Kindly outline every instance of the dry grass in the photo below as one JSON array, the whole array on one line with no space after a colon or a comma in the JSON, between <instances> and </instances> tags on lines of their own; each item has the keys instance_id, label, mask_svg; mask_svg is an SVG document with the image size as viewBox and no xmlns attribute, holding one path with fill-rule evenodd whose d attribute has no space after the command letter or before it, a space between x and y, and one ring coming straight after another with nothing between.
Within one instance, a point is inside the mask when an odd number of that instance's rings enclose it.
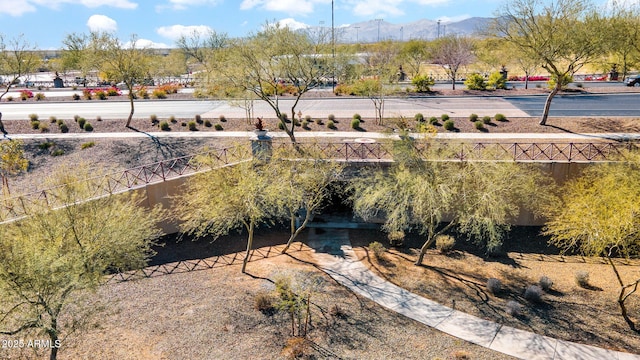
<instances>
[{"instance_id":1,"label":"dry grass","mask_svg":"<svg viewBox=\"0 0 640 360\"><path fill-rule=\"evenodd\" d=\"M621 316L617 303L618 286L610 266L600 259L577 256L562 256L552 249L547 247L543 238L538 236L536 228L515 231L505 247L509 252L500 257L488 258L479 250L469 246L460 239L453 254L444 255L433 249L429 251L422 267L413 266L416 250L420 244L420 238L411 238L405 247L388 251L384 262L379 261L368 252L367 241L383 241L380 234L373 232L356 242L358 255L372 269L393 283L441 303L480 317L518 328L566 340L623 351L637 353L640 348L640 334L631 331ZM525 290L528 286L537 284L542 276L547 276L554 282L551 291L542 294L542 303L527 302L524 297ZM640 277L640 260L621 261L619 269L624 280L631 281ZM640 322L640 294L635 294L628 301L629 313ZM575 281L575 273L582 270L590 273L590 287L586 289L578 286ZM496 296L487 291L487 279L492 277L501 280L503 290ZM522 304L522 315L518 317L508 316L506 309L508 301L516 301Z\"/></svg>"}]
</instances>

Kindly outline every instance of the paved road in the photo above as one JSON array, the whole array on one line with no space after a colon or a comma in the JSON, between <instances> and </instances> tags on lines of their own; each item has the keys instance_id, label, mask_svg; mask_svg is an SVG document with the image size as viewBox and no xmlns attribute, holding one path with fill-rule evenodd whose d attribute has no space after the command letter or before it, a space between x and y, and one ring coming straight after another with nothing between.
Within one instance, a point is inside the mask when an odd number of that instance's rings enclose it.
<instances>
[{"instance_id":1,"label":"paved road","mask_svg":"<svg viewBox=\"0 0 640 360\"><path fill-rule=\"evenodd\" d=\"M483 116L501 113L509 117L519 117L540 116L546 96L494 97L439 97L403 98L389 98L385 100L384 117L412 117L418 112L427 117L447 114L453 117L466 117L473 113ZM75 114L88 118L94 118L99 115L104 119L125 118L129 112L129 103L125 101L94 101L88 102L3 102L0 108L4 120L28 119L29 114L36 113L42 119L54 116L61 118L72 118ZM550 116L640 116L640 94L626 94L610 95L582 95L560 96L553 100ZM135 102L135 118L148 118L152 113L164 118L173 115L179 118L189 118L198 114L212 118L223 115L229 118L245 118L245 110L226 101L195 100L177 101L164 101L150 100ZM330 113L340 118L349 118L358 113L366 118L376 117L372 100L364 98L318 98L301 100L296 109L303 114L318 118L324 118ZM274 118L274 112L264 101L256 101L254 105L254 115ZM280 102L280 109L289 111L294 101L290 98L282 98Z\"/></svg>"}]
</instances>

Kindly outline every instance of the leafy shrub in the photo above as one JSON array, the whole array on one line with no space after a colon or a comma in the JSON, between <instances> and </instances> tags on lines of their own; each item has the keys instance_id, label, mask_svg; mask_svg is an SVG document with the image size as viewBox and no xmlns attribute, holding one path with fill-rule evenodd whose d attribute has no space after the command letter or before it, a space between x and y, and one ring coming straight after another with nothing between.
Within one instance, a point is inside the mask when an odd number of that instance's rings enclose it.
<instances>
[{"instance_id":1,"label":"leafy shrub","mask_svg":"<svg viewBox=\"0 0 640 360\"><path fill-rule=\"evenodd\" d=\"M524 295L524 298L528 301L534 303L540 303L542 300L542 294L543 292L541 287L537 285L531 285L526 288Z\"/></svg>"},{"instance_id":2,"label":"leafy shrub","mask_svg":"<svg viewBox=\"0 0 640 360\"><path fill-rule=\"evenodd\" d=\"M499 71L498 71L491 73L487 81L487 85L492 88L495 89L505 89L507 88L506 84L506 80Z\"/></svg>"},{"instance_id":3,"label":"leafy shrub","mask_svg":"<svg viewBox=\"0 0 640 360\"><path fill-rule=\"evenodd\" d=\"M334 121L335 123L335 115L333 114L329 114L327 118L328 121Z\"/></svg>"},{"instance_id":4,"label":"leafy shrub","mask_svg":"<svg viewBox=\"0 0 640 360\"><path fill-rule=\"evenodd\" d=\"M48 124L44 123L40 123L39 126L39 130L43 133L49 132L49 128Z\"/></svg>"},{"instance_id":5,"label":"leafy shrub","mask_svg":"<svg viewBox=\"0 0 640 360\"><path fill-rule=\"evenodd\" d=\"M31 120L30 124L32 128L32 129L36 130L40 128L40 122L37 120Z\"/></svg>"},{"instance_id":6,"label":"leafy shrub","mask_svg":"<svg viewBox=\"0 0 640 360\"><path fill-rule=\"evenodd\" d=\"M81 98L79 94L75 93L72 95L72 99L75 100L80 100L80 98Z\"/></svg>"},{"instance_id":7,"label":"leafy shrub","mask_svg":"<svg viewBox=\"0 0 640 360\"><path fill-rule=\"evenodd\" d=\"M340 84L335 87L334 92L335 95L353 95L355 94L352 86L351 86L344 84Z\"/></svg>"},{"instance_id":8,"label":"leafy shrub","mask_svg":"<svg viewBox=\"0 0 640 360\"><path fill-rule=\"evenodd\" d=\"M414 120L418 122L424 122L425 119L423 114L422 113L418 113L414 115Z\"/></svg>"},{"instance_id":9,"label":"leafy shrub","mask_svg":"<svg viewBox=\"0 0 640 360\"><path fill-rule=\"evenodd\" d=\"M84 128L86 122L86 119L81 117L77 120L78 125L81 129L85 129Z\"/></svg>"},{"instance_id":10,"label":"leafy shrub","mask_svg":"<svg viewBox=\"0 0 640 360\"><path fill-rule=\"evenodd\" d=\"M310 115L306 115L304 118L304 120L308 122L308 123L313 122L313 120L311 116Z\"/></svg>"},{"instance_id":11,"label":"leafy shrub","mask_svg":"<svg viewBox=\"0 0 640 360\"><path fill-rule=\"evenodd\" d=\"M46 97L44 93L37 93L35 96L35 98L37 101L44 100Z\"/></svg>"},{"instance_id":12,"label":"leafy shrub","mask_svg":"<svg viewBox=\"0 0 640 360\"><path fill-rule=\"evenodd\" d=\"M75 116L74 114L74 120L77 122L80 118L80 116L76 114Z\"/></svg>"},{"instance_id":13,"label":"leafy shrub","mask_svg":"<svg viewBox=\"0 0 640 360\"><path fill-rule=\"evenodd\" d=\"M227 120L225 116L224 115L220 115L219 117L219 121L222 122L226 122Z\"/></svg>"},{"instance_id":14,"label":"leafy shrub","mask_svg":"<svg viewBox=\"0 0 640 360\"><path fill-rule=\"evenodd\" d=\"M577 271L575 274L575 280L578 286L582 287L583 288L588 288L589 286L589 273L588 271L580 270L582 271Z\"/></svg>"},{"instance_id":15,"label":"leafy shrub","mask_svg":"<svg viewBox=\"0 0 640 360\"><path fill-rule=\"evenodd\" d=\"M94 92L94 94L98 99L102 100L106 100L107 98L107 93L105 91L101 90L98 90Z\"/></svg>"},{"instance_id":16,"label":"leafy shrub","mask_svg":"<svg viewBox=\"0 0 640 360\"><path fill-rule=\"evenodd\" d=\"M490 124L491 122L491 117L489 116L483 116L482 118L482 122L485 124Z\"/></svg>"},{"instance_id":17,"label":"leafy shrub","mask_svg":"<svg viewBox=\"0 0 640 360\"><path fill-rule=\"evenodd\" d=\"M207 118L204 122L204 126L207 127L212 127L212 124L210 120L208 119Z\"/></svg>"},{"instance_id":18,"label":"leafy shrub","mask_svg":"<svg viewBox=\"0 0 640 360\"><path fill-rule=\"evenodd\" d=\"M69 130L68 126L64 123L60 124L59 123L59 128L62 134L63 133L68 133Z\"/></svg>"},{"instance_id":19,"label":"leafy shrub","mask_svg":"<svg viewBox=\"0 0 640 360\"><path fill-rule=\"evenodd\" d=\"M286 123L290 123L291 121L289 119L287 114L285 113L281 113L280 118Z\"/></svg>"},{"instance_id":20,"label":"leafy shrub","mask_svg":"<svg viewBox=\"0 0 640 360\"><path fill-rule=\"evenodd\" d=\"M474 125L477 130L483 130L485 129L484 124L484 122L479 120L474 122Z\"/></svg>"},{"instance_id":21,"label":"leafy shrub","mask_svg":"<svg viewBox=\"0 0 640 360\"><path fill-rule=\"evenodd\" d=\"M137 96L144 99L149 99L149 94L146 88L142 87L144 88L140 88L137 92Z\"/></svg>"},{"instance_id":22,"label":"leafy shrub","mask_svg":"<svg viewBox=\"0 0 640 360\"><path fill-rule=\"evenodd\" d=\"M281 130L285 130L285 126L284 123L283 123L279 121L278 124L278 129Z\"/></svg>"},{"instance_id":23,"label":"leafy shrub","mask_svg":"<svg viewBox=\"0 0 640 360\"><path fill-rule=\"evenodd\" d=\"M174 94L178 93L180 86L177 84L163 84L158 87L158 90L162 91L166 94Z\"/></svg>"},{"instance_id":24,"label":"leafy shrub","mask_svg":"<svg viewBox=\"0 0 640 360\"><path fill-rule=\"evenodd\" d=\"M434 125L438 123L438 118L434 116L433 116L429 118L429 124Z\"/></svg>"},{"instance_id":25,"label":"leafy shrub","mask_svg":"<svg viewBox=\"0 0 640 360\"><path fill-rule=\"evenodd\" d=\"M64 120L60 119L57 119L56 124L59 126L63 124L64 124Z\"/></svg>"},{"instance_id":26,"label":"leafy shrub","mask_svg":"<svg viewBox=\"0 0 640 360\"><path fill-rule=\"evenodd\" d=\"M487 85L483 76L477 73L471 73L464 82L464 85L470 90L486 90Z\"/></svg>"},{"instance_id":27,"label":"leafy shrub","mask_svg":"<svg viewBox=\"0 0 640 360\"><path fill-rule=\"evenodd\" d=\"M546 276L542 276L539 281L539 285L545 292L549 292L553 285L553 281L548 277Z\"/></svg>"},{"instance_id":28,"label":"leafy shrub","mask_svg":"<svg viewBox=\"0 0 640 360\"><path fill-rule=\"evenodd\" d=\"M476 122L478 119L479 118L477 114L473 113L469 115L469 118L470 122Z\"/></svg>"},{"instance_id":29,"label":"leafy shrub","mask_svg":"<svg viewBox=\"0 0 640 360\"><path fill-rule=\"evenodd\" d=\"M64 155L64 150L62 149L55 149L55 150L51 152L51 156L53 156L55 157Z\"/></svg>"},{"instance_id":30,"label":"leafy shrub","mask_svg":"<svg viewBox=\"0 0 640 360\"><path fill-rule=\"evenodd\" d=\"M328 121L327 122L326 127L330 129L336 129L336 127L334 121L330 120Z\"/></svg>"},{"instance_id":31,"label":"leafy shrub","mask_svg":"<svg viewBox=\"0 0 640 360\"><path fill-rule=\"evenodd\" d=\"M173 124L177 123L177 121L174 115L172 115L169 117L169 121Z\"/></svg>"},{"instance_id":32,"label":"leafy shrub","mask_svg":"<svg viewBox=\"0 0 640 360\"><path fill-rule=\"evenodd\" d=\"M369 244L369 248L377 259L383 259L386 251L386 247L385 249L384 245L379 242L376 241Z\"/></svg>"},{"instance_id":33,"label":"leafy shrub","mask_svg":"<svg viewBox=\"0 0 640 360\"><path fill-rule=\"evenodd\" d=\"M309 127L309 122L307 120L303 120L301 124L302 128L306 130L307 130L311 129Z\"/></svg>"},{"instance_id":34,"label":"leafy shrub","mask_svg":"<svg viewBox=\"0 0 640 360\"><path fill-rule=\"evenodd\" d=\"M161 121L159 125L159 128L163 131L168 131L170 130L170 126L168 122L166 121Z\"/></svg>"},{"instance_id":35,"label":"leafy shrub","mask_svg":"<svg viewBox=\"0 0 640 360\"><path fill-rule=\"evenodd\" d=\"M519 302L512 300L510 300L506 303L505 308L505 312L509 315L515 317L517 317L521 315L522 311L522 306Z\"/></svg>"},{"instance_id":36,"label":"leafy shrub","mask_svg":"<svg viewBox=\"0 0 640 360\"><path fill-rule=\"evenodd\" d=\"M88 122L86 122L83 127L84 130L88 132L94 131L93 130L93 126Z\"/></svg>"},{"instance_id":37,"label":"leafy shrub","mask_svg":"<svg viewBox=\"0 0 640 360\"><path fill-rule=\"evenodd\" d=\"M38 144L38 148L42 150L46 150L54 146L56 144L52 142L46 142Z\"/></svg>"},{"instance_id":38,"label":"leafy shrub","mask_svg":"<svg viewBox=\"0 0 640 360\"><path fill-rule=\"evenodd\" d=\"M450 252L453 248L455 244L455 240L452 236L446 235L438 235L435 240L435 244L440 253L445 254Z\"/></svg>"},{"instance_id":39,"label":"leafy shrub","mask_svg":"<svg viewBox=\"0 0 640 360\"><path fill-rule=\"evenodd\" d=\"M362 120L361 115L357 113L355 113L352 118L352 119L360 121Z\"/></svg>"},{"instance_id":40,"label":"leafy shrub","mask_svg":"<svg viewBox=\"0 0 640 360\"><path fill-rule=\"evenodd\" d=\"M494 117L496 121L503 122L507 121L507 119L505 115L499 113L494 116Z\"/></svg>"},{"instance_id":41,"label":"leafy shrub","mask_svg":"<svg viewBox=\"0 0 640 360\"><path fill-rule=\"evenodd\" d=\"M426 75L418 75L412 78L412 84L414 85L416 92L427 92L431 91L431 86L435 85L435 80L432 78Z\"/></svg>"},{"instance_id":42,"label":"leafy shrub","mask_svg":"<svg viewBox=\"0 0 640 360\"><path fill-rule=\"evenodd\" d=\"M214 129L218 131L222 131L223 130L223 126L220 124L215 124Z\"/></svg>"},{"instance_id":43,"label":"leafy shrub","mask_svg":"<svg viewBox=\"0 0 640 360\"><path fill-rule=\"evenodd\" d=\"M447 114L442 114L440 119L444 122L445 121L449 120L450 118L451 117Z\"/></svg>"},{"instance_id":44,"label":"leafy shrub","mask_svg":"<svg viewBox=\"0 0 640 360\"><path fill-rule=\"evenodd\" d=\"M117 96L121 95L121 93L119 89L115 87L111 87L106 90L106 92L107 96L111 97L112 96Z\"/></svg>"},{"instance_id":45,"label":"leafy shrub","mask_svg":"<svg viewBox=\"0 0 640 360\"><path fill-rule=\"evenodd\" d=\"M92 98L92 93L90 89L83 89L83 98L87 100L91 100Z\"/></svg>"},{"instance_id":46,"label":"leafy shrub","mask_svg":"<svg viewBox=\"0 0 640 360\"><path fill-rule=\"evenodd\" d=\"M451 131L455 130L455 125L453 121L451 120L446 120L445 122L444 120L443 126L446 130Z\"/></svg>"},{"instance_id":47,"label":"leafy shrub","mask_svg":"<svg viewBox=\"0 0 640 360\"><path fill-rule=\"evenodd\" d=\"M561 89L565 89L572 81L573 83L573 77L569 74L565 74L561 79L560 87ZM556 76L552 76L548 81L548 88L551 89L555 88L558 81L558 79Z\"/></svg>"},{"instance_id":48,"label":"leafy shrub","mask_svg":"<svg viewBox=\"0 0 640 360\"><path fill-rule=\"evenodd\" d=\"M487 289L491 294L496 295L500 294L502 290L502 284L500 280L496 278L491 278L487 279Z\"/></svg>"},{"instance_id":49,"label":"leafy shrub","mask_svg":"<svg viewBox=\"0 0 640 360\"><path fill-rule=\"evenodd\" d=\"M266 292L261 291L256 294L254 301L254 308L259 311L265 314L270 314L274 313L275 309L274 303L274 299L272 295Z\"/></svg>"},{"instance_id":50,"label":"leafy shrub","mask_svg":"<svg viewBox=\"0 0 640 360\"><path fill-rule=\"evenodd\" d=\"M153 97L159 99L166 99L167 97L167 93L164 91L159 89L155 89L152 94Z\"/></svg>"},{"instance_id":51,"label":"leafy shrub","mask_svg":"<svg viewBox=\"0 0 640 360\"><path fill-rule=\"evenodd\" d=\"M82 143L81 145L81 149L87 149L95 146L95 142L91 141L91 142Z\"/></svg>"},{"instance_id":52,"label":"leafy shrub","mask_svg":"<svg viewBox=\"0 0 640 360\"><path fill-rule=\"evenodd\" d=\"M351 128L354 129L359 129L360 127L360 120L355 118L351 120Z\"/></svg>"},{"instance_id":53,"label":"leafy shrub","mask_svg":"<svg viewBox=\"0 0 640 360\"><path fill-rule=\"evenodd\" d=\"M23 101L34 97L33 92L29 90L20 90L20 97Z\"/></svg>"},{"instance_id":54,"label":"leafy shrub","mask_svg":"<svg viewBox=\"0 0 640 360\"><path fill-rule=\"evenodd\" d=\"M197 125L196 121L189 121L187 124L188 129L191 131L197 131Z\"/></svg>"},{"instance_id":55,"label":"leafy shrub","mask_svg":"<svg viewBox=\"0 0 640 360\"><path fill-rule=\"evenodd\" d=\"M152 125L154 125L158 124L159 121L157 116L156 114L152 114L151 116L150 114L150 118Z\"/></svg>"},{"instance_id":56,"label":"leafy shrub","mask_svg":"<svg viewBox=\"0 0 640 360\"><path fill-rule=\"evenodd\" d=\"M203 124L203 122L202 118L200 114L196 114L194 119L197 124Z\"/></svg>"}]
</instances>

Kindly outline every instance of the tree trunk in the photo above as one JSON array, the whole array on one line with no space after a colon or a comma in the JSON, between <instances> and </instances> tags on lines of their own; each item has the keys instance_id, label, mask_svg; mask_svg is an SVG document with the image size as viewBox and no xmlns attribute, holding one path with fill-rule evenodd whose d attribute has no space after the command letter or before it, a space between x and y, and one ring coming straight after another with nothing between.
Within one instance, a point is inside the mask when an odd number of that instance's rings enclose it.
<instances>
[{"instance_id":1,"label":"tree trunk","mask_svg":"<svg viewBox=\"0 0 640 360\"><path fill-rule=\"evenodd\" d=\"M287 252L290 246L294 240L306 227L308 223L310 216L310 212L311 211L307 210L302 224L296 230L295 227L295 221L294 217L292 217L291 222L292 225L290 238L289 239L285 247L282 251L283 254Z\"/></svg>"},{"instance_id":2,"label":"tree trunk","mask_svg":"<svg viewBox=\"0 0 640 360\"><path fill-rule=\"evenodd\" d=\"M250 221L250 223L248 231L248 239L246 252L241 271L242 273L246 273L246 266L249 260L252 247L253 238L254 230L255 226L253 221Z\"/></svg>"},{"instance_id":3,"label":"tree trunk","mask_svg":"<svg viewBox=\"0 0 640 360\"><path fill-rule=\"evenodd\" d=\"M1 132L6 136L8 134L4 127L3 123L2 122L2 114L0 111L0 132ZM0 99L2 98L0 95Z\"/></svg>"},{"instance_id":4,"label":"tree trunk","mask_svg":"<svg viewBox=\"0 0 640 360\"><path fill-rule=\"evenodd\" d=\"M559 79L557 83L549 94L547 98L545 103L543 112L542 117L539 123L541 125L546 125L552 100L553 100L554 96L558 93L562 85Z\"/></svg>"},{"instance_id":5,"label":"tree trunk","mask_svg":"<svg viewBox=\"0 0 640 360\"><path fill-rule=\"evenodd\" d=\"M130 109L130 113L127 120L126 127L129 128L134 114L134 98L133 87L132 85L129 89L129 93Z\"/></svg>"},{"instance_id":6,"label":"tree trunk","mask_svg":"<svg viewBox=\"0 0 640 360\"><path fill-rule=\"evenodd\" d=\"M421 248L420 251L418 258L414 264L415 265L417 266L422 265L423 260L424 256L425 255L427 250L434 242L435 236L429 236Z\"/></svg>"},{"instance_id":7,"label":"tree trunk","mask_svg":"<svg viewBox=\"0 0 640 360\"><path fill-rule=\"evenodd\" d=\"M608 261L612 268L618 281L620 288L619 296L617 301L621 311L621 314L625 321L629 326L632 331L638 331L633 320L629 317L625 302L627 297L625 296L626 290L629 286L626 286L623 281L620 274L617 269L613 260L608 255L607 257Z\"/></svg>"}]
</instances>

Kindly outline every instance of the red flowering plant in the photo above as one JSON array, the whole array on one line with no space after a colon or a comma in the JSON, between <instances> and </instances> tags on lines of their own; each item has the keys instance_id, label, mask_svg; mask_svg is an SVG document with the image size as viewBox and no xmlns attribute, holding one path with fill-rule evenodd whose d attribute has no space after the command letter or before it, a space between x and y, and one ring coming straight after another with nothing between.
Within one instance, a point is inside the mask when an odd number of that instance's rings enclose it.
<instances>
[{"instance_id":1,"label":"red flowering plant","mask_svg":"<svg viewBox=\"0 0 640 360\"><path fill-rule=\"evenodd\" d=\"M30 99L28 98L33 98L33 96L34 96L32 91L26 89L24 90L20 90L20 98L23 100Z\"/></svg>"}]
</instances>

